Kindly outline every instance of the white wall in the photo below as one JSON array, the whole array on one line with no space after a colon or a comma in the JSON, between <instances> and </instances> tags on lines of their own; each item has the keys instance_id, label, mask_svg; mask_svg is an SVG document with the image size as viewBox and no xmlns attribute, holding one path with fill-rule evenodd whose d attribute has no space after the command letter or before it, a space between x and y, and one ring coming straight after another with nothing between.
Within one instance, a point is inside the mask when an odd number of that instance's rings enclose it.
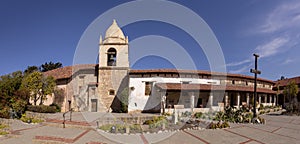
<instances>
[{"instance_id":1,"label":"white wall","mask_svg":"<svg viewBox=\"0 0 300 144\"><path fill-rule=\"evenodd\" d=\"M152 97L151 101L152 105L156 105L160 103L161 97L161 96L156 90L152 88L152 92L151 96L146 96L145 93L145 82L153 82L153 86L157 83L182 83L182 81L189 81L191 85L192 84L210 84L214 83L214 85L220 85L220 80L203 79L193 78L173 78L155 77L149 77L145 78L130 78L129 81L129 85L130 91L129 100L128 111L141 110L145 110L145 107L150 97ZM134 90L130 90L133 86Z\"/></svg>"}]
</instances>

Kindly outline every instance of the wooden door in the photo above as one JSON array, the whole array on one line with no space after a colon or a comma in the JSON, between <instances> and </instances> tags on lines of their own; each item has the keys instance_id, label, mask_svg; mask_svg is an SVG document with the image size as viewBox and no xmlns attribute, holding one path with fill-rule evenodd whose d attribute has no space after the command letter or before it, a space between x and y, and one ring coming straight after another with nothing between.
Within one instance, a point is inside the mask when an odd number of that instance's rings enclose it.
<instances>
[{"instance_id":1,"label":"wooden door","mask_svg":"<svg viewBox=\"0 0 300 144\"><path fill-rule=\"evenodd\" d=\"M97 99L92 99L91 102L91 112L97 112Z\"/></svg>"}]
</instances>

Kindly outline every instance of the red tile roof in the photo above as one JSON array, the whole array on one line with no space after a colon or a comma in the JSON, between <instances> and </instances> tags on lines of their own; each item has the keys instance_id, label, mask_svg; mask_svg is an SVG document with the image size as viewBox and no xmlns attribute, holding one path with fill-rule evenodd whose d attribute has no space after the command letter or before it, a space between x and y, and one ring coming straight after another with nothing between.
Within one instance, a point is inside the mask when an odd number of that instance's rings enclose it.
<instances>
[{"instance_id":1,"label":"red tile roof","mask_svg":"<svg viewBox=\"0 0 300 144\"><path fill-rule=\"evenodd\" d=\"M200 90L204 91L217 90L236 91L249 92L253 92L254 90L254 88L249 86L244 86L226 85L227 86L221 85L216 85L198 84L190 84L172 83L158 83L154 86L156 86L160 89L165 90ZM276 94L276 92L270 89L262 88L257 88L257 92L260 93Z\"/></svg>"},{"instance_id":2,"label":"red tile roof","mask_svg":"<svg viewBox=\"0 0 300 144\"><path fill-rule=\"evenodd\" d=\"M254 80L254 77L245 75L238 74L224 73L218 72L214 72L198 70L185 70L167 69L152 69L148 70L130 70L129 74L144 74L159 73L182 74L195 74L208 75L226 77L240 78ZM260 81L262 81L270 83L275 84L275 82L270 80L259 78L257 79Z\"/></svg>"},{"instance_id":3,"label":"red tile roof","mask_svg":"<svg viewBox=\"0 0 300 144\"><path fill-rule=\"evenodd\" d=\"M285 86L289 84L287 83L294 81L299 85L300 83L300 76L296 77L280 80L278 82L277 80L275 86L273 87L281 86L279 87L284 87Z\"/></svg>"},{"instance_id":4,"label":"red tile roof","mask_svg":"<svg viewBox=\"0 0 300 144\"><path fill-rule=\"evenodd\" d=\"M83 69L95 69L96 64L80 64L82 65L68 66L61 68L59 68L42 73L46 76L52 76L56 79L59 80L57 79L62 79L71 78L72 74L73 74L77 71Z\"/></svg>"}]
</instances>

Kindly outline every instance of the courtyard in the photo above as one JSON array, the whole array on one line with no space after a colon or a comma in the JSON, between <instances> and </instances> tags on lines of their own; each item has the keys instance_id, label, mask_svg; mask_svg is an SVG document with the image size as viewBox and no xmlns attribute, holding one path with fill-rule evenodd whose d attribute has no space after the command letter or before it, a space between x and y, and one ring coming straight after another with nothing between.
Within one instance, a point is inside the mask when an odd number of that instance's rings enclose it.
<instances>
[{"instance_id":1,"label":"courtyard","mask_svg":"<svg viewBox=\"0 0 300 144\"><path fill-rule=\"evenodd\" d=\"M30 124L24 123L19 120L1 120L9 125L10 134L0 137L0 143L6 144L11 143L17 144L32 143L76 143L80 144L85 143L89 144L112 143L142 143L146 144L151 143L200 143L242 143L246 144L267 143L299 143L300 139L300 116L288 116L276 114L270 114L260 115L266 120L266 124L244 124L230 123L230 128L211 130L213 129L208 129L194 130L190 129L171 131L160 131L155 133L143 132L145 133L127 134L117 134L109 133L96 129L97 121L98 120L104 117L111 117L115 118L122 117L141 117L154 116L150 114L141 114L131 115L127 114L107 113L79 112L74 112L72 115L72 121L67 121L64 129L62 124L63 120L62 113L50 114L46 114L46 121L38 124Z\"/></svg>"}]
</instances>

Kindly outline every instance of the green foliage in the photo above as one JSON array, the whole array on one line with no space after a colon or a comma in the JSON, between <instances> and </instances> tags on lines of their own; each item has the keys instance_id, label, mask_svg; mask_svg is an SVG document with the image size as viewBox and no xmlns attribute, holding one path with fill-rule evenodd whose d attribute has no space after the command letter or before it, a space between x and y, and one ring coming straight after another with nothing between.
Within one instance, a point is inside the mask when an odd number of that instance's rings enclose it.
<instances>
[{"instance_id":1,"label":"green foliage","mask_svg":"<svg viewBox=\"0 0 300 144\"><path fill-rule=\"evenodd\" d=\"M36 104L36 103L39 99L41 95L39 95L41 88L42 90L43 84L41 81L43 77L43 74L39 72L32 72L32 73L28 75L23 79L21 87L25 89L27 89L32 93L31 96L32 100L33 98L34 104L35 106Z\"/></svg>"},{"instance_id":2,"label":"green foliage","mask_svg":"<svg viewBox=\"0 0 300 144\"><path fill-rule=\"evenodd\" d=\"M163 123L167 124L168 122L166 117L162 116L157 116L159 117L155 117L151 120L147 120L142 124L149 125L149 128L153 128L162 127Z\"/></svg>"},{"instance_id":3,"label":"green foliage","mask_svg":"<svg viewBox=\"0 0 300 144\"><path fill-rule=\"evenodd\" d=\"M24 75L27 75L37 71L39 71L39 70L37 66L28 66L26 70L24 70Z\"/></svg>"},{"instance_id":4,"label":"green foliage","mask_svg":"<svg viewBox=\"0 0 300 144\"><path fill-rule=\"evenodd\" d=\"M24 112L25 107L28 100L28 92L20 88L23 77L23 75L21 71L17 71L10 74L6 75L0 77L0 117L4 118L8 118L11 116L10 115L9 111L12 109L19 114L19 117L23 111Z\"/></svg>"},{"instance_id":5,"label":"green foliage","mask_svg":"<svg viewBox=\"0 0 300 144\"><path fill-rule=\"evenodd\" d=\"M10 108L6 106L7 107L3 107L0 111L0 117L3 118L10 118L9 110Z\"/></svg>"},{"instance_id":6,"label":"green foliage","mask_svg":"<svg viewBox=\"0 0 300 144\"><path fill-rule=\"evenodd\" d=\"M23 76L21 71L17 71L10 74L6 75L0 77L0 83L1 95L6 98L10 96L13 96L14 92L18 90L20 87L22 80Z\"/></svg>"},{"instance_id":7,"label":"green foliage","mask_svg":"<svg viewBox=\"0 0 300 144\"><path fill-rule=\"evenodd\" d=\"M9 126L1 123L0 124L0 130L8 127Z\"/></svg>"},{"instance_id":8,"label":"green foliage","mask_svg":"<svg viewBox=\"0 0 300 144\"><path fill-rule=\"evenodd\" d=\"M213 122L209 125L209 129L214 129L221 128L219 129L223 128L227 128L230 127L229 123L225 121L226 122L219 122L215 123Z\"/></svg>"},{"instance_id":9,"label":"green foliage","mask_svg":"<svg viewBox=\"0 0 300 144\"><path fill-rule=\"evenodd\" d=\"M192 113L188 111L185 111L184 114L183 112L181 116L184 117L188 117L192 115Z\"/></svg>"},{"instance_id":10,"label":"green foliage","mask_svg":"<svg viewBox=\"0 0 300 144\"><path fill-rule=\"evenodd\" d=\"M2 122L0 122L0 135L5 135L10 133L6 130L5 129L9 127L9 126L5 124Z\"/></svg>"},{"instance_id":11,"label":"green foliage","mask_svg":"<svg viewBox=\"0 0 300 144\"><path fill-rule=\"evenodd\" d=\"M251 122L251 121L253 117L253 116L252 112L247 112L247 110L243 108L237 110L233 108L229 107L225 107L224 112L221 111L216 114L214 118L214 120L218 121L222 121L233 122L238 123Z\"/></svg>"},{"instance_id":12,"label":"green foliage","mask_svg":"<svg viewBox=\"0 0 300 144\"><path fill-rule=\"evenodd\" d=\"M173 114L169 113L167 113L167 112L162 115L164 116L171 116Z\"/></svg>"},{"instance_id":13,"label":"green foliage","mask_svg":"<svg viewBox=\"0 0 300 144\"><path fill-rule=\"evenodd\" d=\"M126 125L122 124L106 124L99 127L99 129L106 131L111 131L113 125L114 126L115 126L117 134L118 133L125 133L126 126L127 127L131 128L130 129L130 131L140 131L141 133L142 129L141 126L137 124Z\"/></svg>"},{"instance_id":14,"label":"green foliage","mask_svg":"<svg viewBox=\"0 0 300 144\"><path fill-rule=\"evenodd\" d=\"M51 60L49 63L47 62L41 65L40 67L40 71L43 72L49 71L54 69L61 68L62 67L62 63L58 62L57 63L53 63Z\"/></svg>"},{"instance_id":15,"label":"green foliage","mask_svg":"<svg viewBox=\"0 0 300 144\"><path fill-rule=\"evenodd\" d=\"M46 98L46 96L53 93L56 84L54 78L52 77L44 77L42 73L40 72L34 72L28 75L23 79L21 87L25 89L28 89L31 93L30 97L34 100L34 106L39 99L40 101L40 105L44 103L43 102Z\"/></svg>"},{"instance_id":16,"label":"green foliage","mask_svg":"<svg viewBox=\"0 0 300 144\"><path fill-rule=\"evenodd\" d=\"M298 86L296 82L295 81L291 81L291 83L290 81L286 87L285 87L283 92L285 96L289 99L289 103L286 107L287 113L293 113L297 114L298 113L299 115L300 111L300 106L298 102L297 96L298 92Z\"/></svg>"},{"instance_id":17,"label":"green foliage","mask_svg":"<svg viewBox=\"0 0 300 144\"><path fill-rule=\"evenodd\" d=\"M44 122L42 121L44 120L33 117L27 117L26 114L22 114L22 118L21 116L20 120L26 123L39 123Z\"/></svg>"},{"instance_id":18,"label":"green foliage","mask_svg":"<svg viewBox=\"0 0 300 144\"><path fill-rule=\"evenodd\" d=\"M10 133L5 131L0 131L0 135L5 135Z\"/></svg>"},{"instance_id":19,"label":"green foliage","mask_svg":"<svg viewBox=\"0 0 300 144\"><path fill-rule=\"evenodd\" d=\"M123 90L120 95L120 99L121 111L123 113L127 113L128 111L128 103L129 93L128 88L127 88L123 89Z\"/></svg>"},{"instance_id":20,"label":"green foliage","mask_svg":"<svg viewBox=\"0 0 300 144\"><path fill-rule=\"evenodd\" d=\"M99 129L106 131L110 131L112 126L115 126L112 124L107 124L100 126Z\"/></svg>"},{"instance_id":21,"label":"green foliage","mask_svg":"<svg viewBox=\"0 0 300 144\"><path fill-rule=\"evenodd\" d=\"M55 113L57 110L56 106L52 106L38 105L28 105L27 108L28 111L36 112L41 113Z\"/></svg>"},{"instance_id":22,"label":"green foliage","mask_svg":"<svg viewBox=\"0 0 300 144\"><path fill-rule=\"evenodd\" d=\"M54 103L53 103L50 105L48 106L55 106L56 108L56 112L61 112L61 108L58 104Z\"/></svg>"},{"instance_id":23,"label":"green foliage","mask_svg":"<svg viewBox=\"0 0 300 144\"><path fill-rule=\"evenodd\" d=\"M292 81L288 83L288 84L284 89L283 93L287 96L291 96L291 98L295 98L293 97L297 96L298 92L298 86L295 81Z\"/></svg>"},{"instance_id":24,"label":"green foliage","mask_svg":"<svg viewBox=\"0 0 300 144\"><path fill-rule=\"evenodd\" d=\"M259 106L259 110L262 109L264 109L265 108L263 104L260 104Z\"/></svg>"},{"instance_id":25,"label":"green foliage","mask_svg":"<svg viewBox=\"0 0 300 144\"><path fill-rule=\"evenodd\" d=\"M201 118L203 114L202 112L196 112L194 115L195 118Z\"/></svg>"},{"instance_id":26,"label":"green foliage","mask_svg":"<svg viewBox=\"0 0 300 144\"><path fill-rule=\"evenodd\" d=\"M23 100L17 100L13 103L12 104L12 108L16 113L17 118L20 118L20 115L25 112L26 106L27 106L27 102Z\"/></svg>"},{"instance_id":27,"label":"green foliage","mask_svg":"<svg viewBox=\"0 0 300 144\"><path fill-rule=\"evenodd\" d=\"M56 84L54 78L50 77L44 77L42 73L40 73L37 66L28 66L24 73L21 71L17 71L6 75L0 76L0 118L9 118L10 116L9 111L14 111L18 117L21 117L21 114L25 112L26 106L29 102L30 97L37 101L39 99L43 100L40 102L41 105L46 98L46 95L51 94ZM59 63L54 64L59 66ZM51 65L51 61L49 64Z\"/></svg>"}]
</instances>

